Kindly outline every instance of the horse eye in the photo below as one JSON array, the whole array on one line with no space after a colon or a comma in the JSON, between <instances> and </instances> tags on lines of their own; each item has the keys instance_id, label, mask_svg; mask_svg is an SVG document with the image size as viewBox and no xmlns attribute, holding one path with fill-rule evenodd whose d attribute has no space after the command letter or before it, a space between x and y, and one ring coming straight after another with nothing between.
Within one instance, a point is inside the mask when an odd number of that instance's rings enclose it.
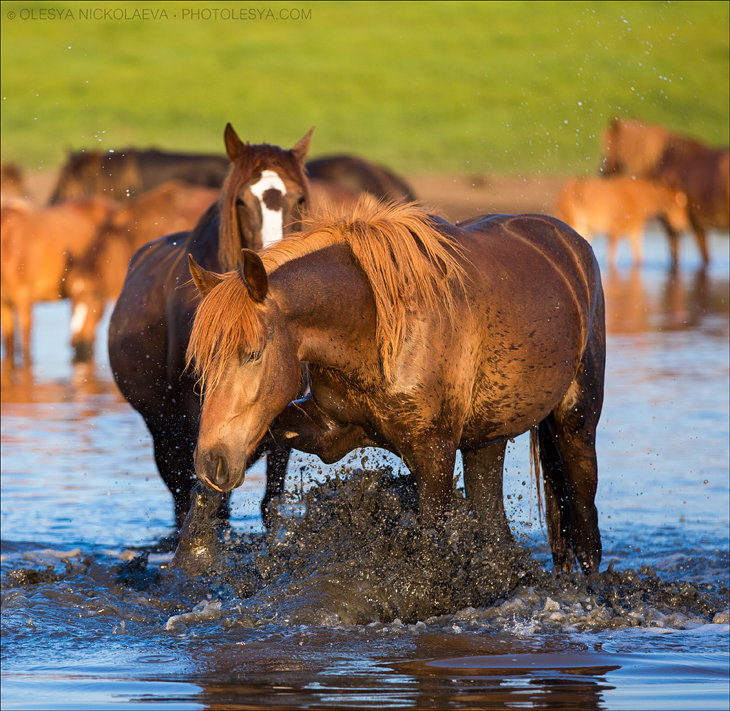
<instances>
[{"instance_id":1,"label":"horse eye","mask_svg":"<svg viewBox=\"0 0 730 711\"><path fill-rule=\"evenodd\" d=\"M297 201L297 205L301 207L302 207L305 205L306 201L304 196L300 196L298 200Z\"/></svg>"},{"instance_id":2,"label":"horse eye","mask_svg":"<svg viewBox=\"0 0 730 711\"><path fill-rule=\"evenodd\" d=\"M246 351L243 349L239 349L239 364L243 366L260 360L263 354L262 350L252 352L250 351Z\"/></svg>"}]
</instances>

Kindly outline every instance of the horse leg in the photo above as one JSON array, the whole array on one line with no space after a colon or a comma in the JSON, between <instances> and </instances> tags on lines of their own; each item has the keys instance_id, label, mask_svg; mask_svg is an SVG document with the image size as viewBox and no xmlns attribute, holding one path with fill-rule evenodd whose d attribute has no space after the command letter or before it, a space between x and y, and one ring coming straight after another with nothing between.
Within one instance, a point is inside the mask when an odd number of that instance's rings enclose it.
<instances>
[{"instance_id":1,"label":"horse leg","mask_svg":"<svg viewBox=\"0 0 730 711\"><path fill-rule=\"evenodd\" d=\"M198 480L195 475L193 454L198 436L190 428L180 424L174 425L169 420L164 423L147 423L153 439L155 461L160 475L173 497L175 521L178 531L183 526L191 504L191 492ZM217 517L224 521L228 521L229 515L228 503L230 496L226 494L222 499Z\"/></svg>"},{"instance_id":2,"label":"horse leg","mask_svg":"<svg viewBox=\"0 0 730 711\"><path fill-rule=\"evenodd\" d=\"M617 264L617 251L621 235L614 231L608 232L608 241L607 260L610 267L615 268Z\"/></svg>"},{"instance_id":3,"label":"horse leg","mask_svg":"<svg viewBox=\"0 0 730 711\"><path fill-rule=\"evenodd\" d=\"M630 232L629 239L635 265L640 266L643 262L643 229L640 227Z\"/></svg>"},{"instance_id":4,"label":"horse leg","mask_svg":"<svg viewBox=\"0 0 730 711\"><path fill-rule=\"evenodd\" d=\"M473 511L478 514L491 529L499 540L512 542L513 538L508 523L504 507L503 492L503 469L506 447L506 440L479 449L462 451L464 473L465 493Z\"/></svg>"},{"instance_id":5,"label":"horse leg","mask_svg":"<svg viewBox=\"0 0 730 711\"><path fill-rule=\"evenodd\" d=\"M288 461L291 453L291 449L287 447L283 447L275 444L272 444L266 447L267 466L266 485L265 493L261 505L261 511L262 519L267 528L269 527L270 507L272 500L281 495L284 489L285 479Z\"/></svg>"},{"instance_id":6,"label":"horse leg","mask_svg":"<svg viewBox=\"0 0 730 711\"><path fill-rule=\"evenodd\" d=\"M21 350L23 361L23 365L28 368L32 363L32 323L33 319L32 312L32 302L29 295L24 294L17 300L17 309L20 335L21 339Z\"/></svg>"},{"instance_id":7,"label":"horse leg","mask_svg":"<svg viewBox=\"0 0 730 711\"><path fill-rule=\"evenodd\" d=\"M672 269L676 269L678 267L679 259L679 232L669 224L668 220L664 217L660 217L659 219L667 235L669 242L671 262Z\"/></svg>"},{"instance_id":8,"label":"horse leg","mask_svg":"<svg viewBox=\"0 0 730 711\"><path fill-rule=\"evenodd\" d=\"M708 243L706 230L691 210L690 213L690 220L698 248L700 252L703 264L705 267L709 264L710 260Z\"/></svg>"},{"instance_id":9,"label":"horse leg","mask_svg":"<svg viewBox=\"0 0 730 711\"><path fill-rule=\"evenodd\" d=\"M540 452L545 492L548 530L555 568L563 573L572 570L571 547L584 573L597 571L601 556L601 543L595 497L597 486L596 430L603 402L604 344L603 334L593 333L589 341L574 382L564 399L538 427Z\"/></svg>"},{"instance_id":10,"label":"horse leg","mask_svg":"<svg viewBox=\"0 0 730 711\"><path fill-rule=\"evenodd\" d=\"M454 469L456 453L456 446L454 442L436 433L430 432L411 438L401 452L410 472L415 476L419 500L419 523L422 528L428 529L440 527L450 510Z\"/></svg>"},{"instance_id":11,"label":"horse leg","mask_svg":"<svg viewBox=\"0 0 730 711\"><path fill-rule=\"evenodd\" d=\"M15 335L14 310L12 306L4 301L0 301L0 325L2 332L3 343L5 351L4 364L11 368L14 366L15 358Z\"/></svg>"}]
</instances>

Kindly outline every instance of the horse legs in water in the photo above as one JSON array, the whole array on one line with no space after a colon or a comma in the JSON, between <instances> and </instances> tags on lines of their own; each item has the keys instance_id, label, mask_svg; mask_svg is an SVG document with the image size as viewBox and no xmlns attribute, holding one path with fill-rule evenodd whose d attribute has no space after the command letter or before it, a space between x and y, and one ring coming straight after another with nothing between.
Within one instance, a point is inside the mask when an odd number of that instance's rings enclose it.
<instances>
[{"instance_id":1,"label":"horse legs in water","mask_svg":"<svg viewBox=\"0 0 730 711\"><path fill-rule=\"evenodd\" d=\"M478 449L462 451L464 474L465 493L473 512L477 514L499 541L506 542L513 542L513 537L507 521L503 497L503 469L506 447L506 440Z\"/></svg>"},{"instance_id":2,"label":"horse legs in water","mask_svg":"<svg viewBox=\"0 0 730 711\"><path fill-rule=\"evenodd\" d=\"M261 505L261 510L262 520L268 529L271 512L271 504L273 499L281 495L284 489L286 471L289 458L291 453L291 449L274 444L270 444L265 447L266 457L266 487L264 496Z\"/></svg>"},{"instance_id":3,"label":"horse legs in water","mask_svg":"<svg viewBox=\"0 0 730 711\"><path fill-rule=\"evenodd\" d=\"M159 429L153 430L154 425L150 427L154 443L154 456L159 473L173 496L175 518L177 529L181 529L191 506L191 492L198 480L195 475L193 455L197 438L196 429L181 423L176 426L169 422L161 423ZM229 519L229 495L224 495L221 500L217 517L224 521Z\"/></svg>"},{"instance_id":4,"label":"horse legs in water","mask_svg":"<svg viewBox=\"0 0 730 711\"><path fill-rule=\"evenodd\" d=\"M601 557L601 543L595 499L597 484L596 430L603 402L603 361L601 345L589 341L572 387L561 403L538 427L539 444L545 494L547 525L555 569L559 572L572 572L574 554L585 573L597 572Z\"/></svg>"},{"instance_id":5,"label":"horse legs in water","mask_svg":"<svg viewBox=\"0 0 730 711\"><path fill-rule=\"evenodd\" d=\"M454 469L456 453L456 446L452 439L444 437L441 433L428 430L408 439L402 453L404 461L415 478L419 501L419 523L426 528L434 528L441 524L450 510Z\"/></svg>"}]
</instances>

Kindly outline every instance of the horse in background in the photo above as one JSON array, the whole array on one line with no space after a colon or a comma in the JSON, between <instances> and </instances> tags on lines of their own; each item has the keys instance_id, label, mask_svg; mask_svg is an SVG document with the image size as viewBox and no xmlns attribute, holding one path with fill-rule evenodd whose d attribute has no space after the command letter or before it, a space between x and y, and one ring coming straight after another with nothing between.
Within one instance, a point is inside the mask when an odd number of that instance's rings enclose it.
<instances>
[{"instance_id":1,"label":"horse in background","mask_svg":"<svg viewBox=\"0 0 730 711\"><path fill-rule=\"evenodd\" d=\"M68 155L50 199L50 205L81 195L102 194L120 200L148 191L166 181L175 180L209 188L220 188L228 172L229 162L225 156L201 154L185 154L155 150L126 149L104 152L96 150L73 152ZM378 198L388 200L414 200L415 196L406 181L387 168L356 156L346 154L324 157L306 163L307 177L325 191L357 194L368 192Z\"/></svg>"},{"instance_id":2,"label":"horse in background","mask_svg":"<svg viewBox=\"0 0 730 711\"><path fill-rule=\"evenodd\" d=\"M108 347L112 373L123 396L141 414L153 439L156 465L173 498L176 525L179 530L188 511L195 479L193 456L198 430L200 399L195 377L187 370L185 355L199 292L191 282L186 260L188 252L208 268L225 272L239 267L243 248L261 249L299 228L302 216L310 203L309 187L304 168L312 131L289 150L267 144L253 145L243 143L229 123L223 135L230 168L218 200L204 213L192 231L169 235L142 246L132 259L110 321ZM290 447L267 446L267 486L261 509L266 520L270 500L282 492ZM227 501L223 502L220 514L227 519Z\"/></svg>"},{"instance_id":3,"label":"horse in background","mask_svg":"<svg viewBox=\"0 0 730 711\"><path fill-rule=\"evenodd\" d=\"M61 170L55 187L49 200L49 204L56 204L70 198L83 195L102 194L119 201L151 189L167 181L175 180L210 188L220 188L228 172L229 162L224 156L214 155L178 153L149 149L145 150L126 148L104 152L97 150L70 152Z\"/></svg>"},{"instance_id":4,"label":"horse in background","mask_svg":"<svg viewBox=\"0 0 730 711\"><path fill-rule=\"evenodd\" d=\"M704 264L709 264L710 256L707 241L707 230L713 228L727 230L730 226L730 151L727 147L717 148L711 147L691 137L671 131L663 127L632 120L613 119L602 136L604 154L601 171L606 175L623 174L655 180L686 194L688 218ZM673 267L678 263L678 233L670 224L664 224L670 240Z\"/></svg>"},{"instance_id":5,"label":"horse in background","mask_svg":"<svg viewBox=\"0 0 730 711\"><path fill-rule=\"evenodd\" d=\"M556 570L572 571L574 556L587 574L598 569L601 547L595 498L597 484L596 431L603 400L605 349L604 303L599 268L590 245L568 226L544 215L481 216L458 228L410 204L382 206L366 200L350 216L315 218L304 234L283 241L258 254L246 249L241 267L224 275L203 268L190 256L192 277L204 297L196 313L187 353L205 391L195 458L195 472L205 485L225 494L241 484L258 444L268 431L279 441L333 463L357 447L380 446L401 456L415 477L419 496L419 521L424 528L441 524L450 507L456 450L462 450L466 493L474 510L501 540L511 540L502 497L502 471L507 440L529 430L542 465L548 530ZM298 401L300 372L306 362L310 393Z\"/></svg>"},{"instance_id":6,"label":"horse in background","mask_svg":"<svg viewBox=\"0 0 730 711\"><path fill-rule=\"evenodd\" d=\"M9 200L27 200L27 192L23 170L20 166L14 163L9 163L3 162L0 166L0 202L5 203Z\"/></svg>"},{"instance_id":7,"label":"horse in background","mask_svg":"<svg viewBox=\"0 0 730 711\"><path fill-rule=\"evenodd\" d=\"M106 223L102 225L93 241L82 256L72 264L66 278L67 289L72 305L71 330L71 343L74 354L74 362L87 362L92 360L96 329L108 301L116 299L122 288L127 267L134 253L145 244L165 235L192 229L202 214L218 199L219 190L195 186L177 181L169 181L122 204Z\"/></svg>"},{"instance_id":8,"label":"horse in background","mask_svg":"<svg viewBox=\"0 0 730 711\"><path fill-rule=\"evenodd\" d=\"M309 160L306 167L309 179L313 182L319 181L340 186L357 194L368 193L379 199L406 202L415 201L416 197L412 189L405 180L386 167L351 155L336 155Z\"/></svg>"},{"instance_id":9,"label":"horse in background","mask_svg":"<svg viewBox=\"0 0 730 711\"><path fill-rule=\"evenodd\" d=\"M558 194L554 215L568 224L589 241L599 232L608 236L608 264L614 269L617 261L617 248L621 237L626 236L629 240L635 264L643 263L643 235L648 221L653 218L660 218L678 233L688 229L687 198L683 191L670 188L654 181L621 175L603 178L577 178L566 181Z\"/></svg>"},{"instance_id":10,"label":"horse in background","mask_svg":"<svg viewBox=\"0 0 730 711\"><path fill-rule=\"evenodd\" d=\"M101 224L108 221L116 208L115 204L103 197L94 196L75 199L56 206L35 209L29 204L5 204L0 208L2 256L0 275L0 298L5 361L8 366L14 367L16 350L16 323L20 333L21 361L26 367L31 364L32 307L36 302L57 300L68 297L65 279L71 264L83 254L93 240Z\"/></svg>"}]
</instances>

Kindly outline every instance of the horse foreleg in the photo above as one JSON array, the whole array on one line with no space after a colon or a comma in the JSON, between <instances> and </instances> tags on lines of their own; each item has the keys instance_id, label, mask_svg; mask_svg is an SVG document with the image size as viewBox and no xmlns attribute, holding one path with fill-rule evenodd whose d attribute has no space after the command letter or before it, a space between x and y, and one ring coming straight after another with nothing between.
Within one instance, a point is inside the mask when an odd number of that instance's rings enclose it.
<instances>
[{"instance_id":1,"label":"horse foreleg","mask_svg":"<svg viewBox=\"0 0 730 711\"><path fill-rule=\"evenodd\" d=\"M176 528L181 528L187 516L191 503L191 492L198 480L195 474L193 454L197 439L196 434L191 428L179 423L172 422L170 418L164 418L164 422L157 424L147 421L153 440L155 461L160 475L173 497ZM227 522L229 494L222 498L221 506L217 517Z\"/></svg>"},{"instance_id":2,"label":"horse foreleg","mask_svg":"<svg viewBox=\"0 0 730 711\"><path fill-rule=\"evenodd\" d=\"M14 311L13 307L4 301L0 301L0 327L2 331L3 344L5 349L4 362L8 367L13 368L15 361L15 334Z\"/></svg>"},{"instance_id":3,"label":"horse foreleg","mask_svg":"<svg viewBox=\"0 0 730 711\"><path fill-rule=\"evenodd\" d=\"M690 220L697 244L702 260L704 266L708 265L710 261L709 249L706 230L694 213L690 211Z\"/></svg>"},{"instance_id":4,"label":"horse foreleg","mask_svg":"<svg viewBox=\"0 0 730 711\"><path fill-rule=\"evenodd\" d=\"M473 511L481 517L499 540L512 542L513 538L508 523L504 507L503 492L503 469L506 446L506 440L479 449L462 451L464 473L465 493Z\"/></svg>"},{"instance_id":5,"label":"horse foreleg","mask_svg":"<svg viewBox=\"0 0 730 711\"><path fill-rule=\"evenodd\" d=\"M629 240L634 260L634 264L639 267L643 262L643 228L639 227L629 233Z\"/></svg>"},{"instance_id":6,"label":"horse foreleg","mask_svg":"<svg viewBox=\"0 0 730 711\"><path fill-rule=\"evenodd\" d=\"M32 363L32 324L33 320L32 309L32 302L29 295L24 294L17 300L17 308L18 320L21 342L21 350L23 361L23 365L28 368Z\"/></svg>"},{"instance_id":7,"label":"horse foreleg","mask_svg":"<svg viewBox=\"0 0 730 711\"><path fill-rule=\"evenodd\" d=\"M456 444L452 441L434 433L424 434L411 438L401 453L406 463L416 480L419 500L419 523L424 528L438 528L443 522L450 509L451 503L453 476L456 452Z\"/></svg>"},{"instance_id":8,"label":"horse foreleg","mask_svg":"<svg viewBox=\"0 0 730 711\"><path fill-rule=\"evenodd\" d=\"M269 527L270 506L273 499L281 495L284 489L285 479L288 461L291 453L291 448L271 444L266 447L267 466L266 485L265 493L261 505L261 509L262 519L267 528Z\"/></svg>"},{"instance_id":9,"label":"horse foreleg","mask_svg":"<svg viewBox=\"0 0 730 711\"><path fill-rule=\"evenodd\" d=\"M330 464L338 461L354 449L362 447L377 446L367 435L361 426L350 423L342 423L333 419L319 407L312 397L308 396L290 403L271 425L270 431L277 444L295 449L318 456L323 462Z\"/></svg>"}]
</instances>

